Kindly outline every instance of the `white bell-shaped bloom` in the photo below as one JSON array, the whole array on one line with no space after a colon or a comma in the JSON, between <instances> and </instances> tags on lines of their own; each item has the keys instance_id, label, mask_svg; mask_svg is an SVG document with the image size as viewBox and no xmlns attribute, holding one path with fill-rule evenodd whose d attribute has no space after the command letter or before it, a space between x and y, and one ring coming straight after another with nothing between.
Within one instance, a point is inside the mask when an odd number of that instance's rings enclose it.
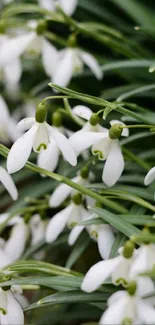
<instances>
[{"instance_id":1,"label":"white bell-shaped bloom","mask_svg":"<svg viewBox=\"0 0 155 325\"><path fill-rule=\"evenodd\" d=\"M22 67L20 61L20 56L24 54L27 51L32 52L36 51L42 55L42 61L45 71L50 78L55 70L58 58L58 52L54 46L42 36L37 34L35 31L36 27L36 22L28 25L29 28L32 27L32 31L28 32L24 32L22 35L18 35L12 38L6 37L3 36L3 42L1 47L0 58L0 69L2 69L4 73L4 79L8 82L14 84L19 82L22 72Z\"/></svg>"},{"instance_id":2,"label":"white bell-shaped bloom","mask_svg":"<svg viewBox=\"0 0 155 325\"><path fill-rule=\"evenodd\" d=\"M31 244L32 246L36 244L40 241L44 239L45 235L46 224L41 218L39 214L35 214L31 219L29 225L30 223L31 239Z\"/></svg>"},{"instance_id":3,"label":"white bell-shaped bloom","mask_svg":"<svg viewBox=\"0 0 155 325\"><path fill-rule=\"evenodd\" d=\"M132 257L128 258L125 258L122 253L122 249L119 249L119 253L120 255L112 259L107 260L105 261L101 261L92 266L86 274L85 276L81 287L83 291L88 292L92 292L99 288L110 276L112 279L113 284L126 283L130 280L129 274L130 268L135 256L135 252Z\"/></svg>"},{"instance_id":4,"label":"white bell-shaped bloom","mask_svg":"<svg viewBox=\"0 0 155 325\"><path fill-rule=\"evenodd\" d=\"M11 260L11 262L12 262L20 258L24 252L28 235L28 230L27 226L22 219L21 221L14 225L11 232L9 239L6 242L3 249L4 251Z\"/></svg>"},{"instance_id":5,"label":"white bell-shaped bloom","mask_svg":"<svg viewBox=\"0 0 155 325\"><path fill-rule=\"evenodd\" d=\"M12 117L11 117L6 103L2 96L0 96L0 117L1 115L0 122L0 138L1 142L8 143L9 141L13 141L12 142L16 141L19 136L21 136L21 132L18 132L20 131L16 129L16 120Z\"/></svg>"},{"instance_id":6,"label":"white bell-shaped bloom","mask_svg":"<svg viewBox=\"0 0 155 325\"><path fill-rule=\"evenodd\" d=\"M19 324L20 325L24 325L24 314L22 309L20 305L16 299L11 291L12 290L4 291L1 288L0 290L0 311L1 309L0 316L0 324L3 325L15 325Z\"/></svg>"},{"instance_id":7,"label":"white bell-shaped bloom","mask_svg":"<svg viewBox=\"0 0 155 325\"><path fill-rule=\"evenodd\" d=\"M101 80L103 76L103 75L102 71L97 61L92 55L77 48L67 48L59 52L59 57L56 68L52 76L52 82L61 86L66 87L69 83L73 75L78 74L76 73L82 73L84 64L88 66L93 73L97 79Z\"/></svg>"},{"instance_id":8,"label":"white bell-shaped bloom","mask_svg":"<svg viewBox=\"0 0 155 325\"><path fill-rule=\"evenodd\" d=\"M101 318L99 324L102 325L112 325L110 324L118 325L127 323L134 324L154 324L155 316L155 310L153 306L152 306L136 294L131 296L128 292L124 291L118 291L112 295L108 300L108 308L104 313Z\"/></svg>"},{"instance_id":9,"label":"white bell-shaped bloom","mask_svg":"<svg viewBox=\"0 0 155 325\"><path fill-rule=\"evenodd\" d=\"M73 245L83 230L86 228L92 239L96 241L98 245L98 249L100 254L103 259L108 259L109 257L110 252L115 239L112 229L109 224L101 224L103 225L99 225L83 226L78 226L78 225L73 228L69 236L69 237L68 241L69 245ZM89 220L96 217L96 216L94 213L93 215L88 212L87 214L87 218L83 219L85 220Z\"/></svg>"},{"instance_id":10,"label":"white bell-shaped bloom","mask_svg":"<svg viewBox=\"0 0 155 325\"><path fill-rule=\"evenodd\" d=\"M144 182L144 183L146 186L153 182L155 179L155 167L154 167L152 168L151 168L145 177Z\"/></svg>"},{"instance_id":11,"label":"white bell-shaped bloom","mask_svg":"<svg viewBox=\"0 0 155 325\"><path fill-rule=\"evenodd\" d=\"M74 12L76 8L78 0L59 0L57 1L62 8L65 13L69 15L72 15ZM51 11L54 11L56 8L56 1L54 0L38 0L39 4L41 7Z\"/></svg>"},{"instance_id":12,"label":"white bell-shaped bloom","mask_svg":"<svg viewBox=\"0 0 155 325\"><path fill-rule=\"evenodd\" d=\"M72 146L75 150L78 156L83 149L81 144L80 147L78 142L81 138L85 138L85 135L89 133L89 130L93 137L92 130L96 135L98 131L98 133L103 135L103 138L95 143L92 147L92 151L94 155L97 155L99 159L103 161L106 160L103 171L102 178L103 182L108 186L113 186L117 181L121 175L123 171L124 167L124 159L121 150L120 144L118 139L111 139L109 136L109 129L103 128L98 124L94 126L88 121L81 130L76 133L70 137L70 139ZM86 107L78 108L74 107L74 114L78 115L88 120L90 119L90 113L91 113L90 109ZM120 124L124 125L125 124L117 120L113 120L110 122L111 126L116 124ZM123 136L127 137L129 133L128 129L124 128L122 133L122 137Z\"/></svg>"},{"instance_id":13,"label":"white bell-shaped bloom","mask_svg":"<svg viewBox=\"0 0 155 325\"><path fill-rule=\"evenodd\" d=\"M23 168L27 161L30 155L32 149L38 153L42 149L46 149L51 141L55 140L59 149L62 153L64 158L72 165L75 166L77 162L76 156L74 151L68 139L57 130L49 125L45 122L39 123L33 118L26 118L19 122L18 126L22 129L30 129L14 143L9 153L7 161L7 168L9 173L13 173Z\"/></svg>"},{"instance_id":14,"label":"white bell-shaped bloom","mask_svg":"<svg viewBox=\"0 0 155 325\"><path fill-rule=\"evenodd\" d=\"M65 184L60 184L53 192L51 196L50 195L49 203L50 207L57 207L63 203L69 196L74 194L77 191L70 186ZM88 183L88 179L86 178L84 178L79 175L70 180L77 184L84 186L86 186Z\"/></svg>"},{"instance_id":15,"label":"white bell-shaped bloom","mask_svg":"<svg viewBox=\"0 0 155 325\"><path fill-rule=\"evenodd\" d=\"M130 272L131 276L135 276L139 274L144 272L151 271L151 270L155 264L155 244L151 243L147 245L143 244L137 251L137 254L135 259L132 265Z\"/></svg>"},{"instance_id":16,"label":"white bell-shaped bloom","mask_svg":"<svg viewBox=\"0 0 155 325\"><path fill-rule=\"evenodd\" d=\"M4 168L0 167L0 181L6 189L12 198L13 200L17 200L18 196L18 192L16 187L11 177Z\"/></svg>"},{"instance_id":17,"label":"white bell-shaped bloom","mask_svg":"<svg viewBox=\"0 0 155 325\"><path fill-rule=\"evenodd\" d=\"M64 209L59 212L55 215L53 216L48 225L46 230L46 234L45 239L46 237L46 242L50 243L56 240L57 238L64 229L66 227L64 226L73 227L85 218L87 212L81 204L80 205L76 205L76 204L72 202Z\"/></svg>"}]
</instances>

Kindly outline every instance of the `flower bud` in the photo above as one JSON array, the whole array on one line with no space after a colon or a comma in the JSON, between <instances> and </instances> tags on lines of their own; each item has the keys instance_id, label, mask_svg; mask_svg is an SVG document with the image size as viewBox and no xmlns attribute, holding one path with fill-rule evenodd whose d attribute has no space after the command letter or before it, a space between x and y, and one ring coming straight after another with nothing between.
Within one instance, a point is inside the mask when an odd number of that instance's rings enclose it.
<instances>
[{"instance_id":1,"label":"flower bud","mask_svg":"<svg viewBox=\"0 0 155 325\"><path fill-rule=\"evenodd\" d=\"M82 195L79 193L74 194L72 197L72 201L75 203L73 204L80 205L82 202Z\"/></svg>"},{"instance_id":2,"label":"flower bud","mask_svg":"<svg viewBox=\"0 0 155 325\"><path fill-rule=\"evenodd\" d=\"M82 168L80 172L80 175L83 179L87 179L89 174L89 168L86 166Z\"/></svg>"},{"instance_id":3,"label":"flower bud","mask_svg":"<svg viewBox=\"0 0 155 325\"><path fill-rule=\"evenodd\" d=\"M126 242L123 249L123 256L128 259L129 258L131 258L133 254L135 246L135 244L129 240L129 241Z\"/></svg>"},{"instance_id":4,"label":"flower bud","mask_svg":"<svg viewBox=\"0 0 155 325\"><path fill-rule=\"evenodd\" d=\"M99 122L99 116L98 115L94 113L95 114L92 114L90 118L89 123L93 126L97 125Z\"/></svg>"},{"instance_id":5,"label":"flower bud","mask_svg":"<svg viewBox=\"0 0 155 325\"><path fill-rule=\"evenodd\" d=\"M109 133L109 138L113 140L116 139L118 139L121 135L123 131L122 125L118 123L114 125L110 128Z\"/></svg>"},{"instance_id":6,"label":"flower bud","mask_svg":"<svg viewBox=\"0 0 155 325\"><path fill-rule=\"evenodd\" d=\"M128 294L132 296L135 294L137 287L137 285L135 281L134 281L130 283L128 287Z\"/></svg>"},{"instance_id":7,"label":"flower bud","mask_svg":"<svg viewBox=\"0 0 155 325\"><path fill-rule=\"evenodd\" d=\"M37 26L36 28L36 32L38 35L42 35L46 30L47 28L47 24L45 20L40 20L40 21Z\"/></svg>"},{"instance_id":8,"label":"flower bud","mask_svg":"<svg viewBox=\"0 0 155 325\"><path fill-rule=\"evenodd\" d=\"M60 112L57 111L53 113L52 116L52 125L58 127L60 127L62 124L62 117L60 113Z\"/></svg>"},{"instance_id":9,"label":"flower bud","mask_svg":"<svg viewBox=\"0 0 155 325\"><path fill-rule=\"evenodd\" d=\"M69 46L67 47L73 48L77 47L77 45L76 34L71 34L68 39L67 45Z\"/></svg>"},{"instance_id":10,"label":"flower bud","mask_svg":"<svg viewBox=\"0 0 155 325\"><path fill-rule=\"evenodd\" d=\"M38 123L44 123L46 119L47 114L47 110L45 104L41 103L37 106L35 116L35 118Z\"/></svg>"}]
</instances>

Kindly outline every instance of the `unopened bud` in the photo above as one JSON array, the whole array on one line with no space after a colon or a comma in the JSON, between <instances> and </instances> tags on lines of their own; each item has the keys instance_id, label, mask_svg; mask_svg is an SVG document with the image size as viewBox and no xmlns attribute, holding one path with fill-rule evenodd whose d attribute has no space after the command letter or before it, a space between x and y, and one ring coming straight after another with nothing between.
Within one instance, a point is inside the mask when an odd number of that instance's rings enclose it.
<instances>
[{"instance_id":1,"label":"unopened bud","mask_svg":"<svg viewBox=\"0 0 155 325\"><path fill-rule=\"evenodd\" d=\"M60 127L62 124L62 118L61 114L57 111L58 112L54 112L52 115L52 125L58 127Z\"/></svg>"},{"instance_id":2,"label":"unopened bud","mask_svg":"<svg viewBox=\"0 0 155 325\"><path fill-rule=\"evenodd\" d=\"M113 140L116 139L118 139L121 135L123 131L122 124L116 123L118 124L115 124L110 128L109 133L109 138Z\"/></svg>"},{"instance_id":3,"label":"unopened bud","mask_svg":"<svg viewBox=\"0 0 155 325\"><path fill-rule=\"evenodd\" d=\"M82 195L79 193L74 194L72 197L72 201L75 203L73 204L80 205L82 202Z\"/></svg>"},{"instance_id":4,"label":"unopened bud","mask_svg":"<svg viewBox=\"0 0 155 325\"><path fill-rule=\"evenodd\" d=\"M47 24L45 20L41 20L38 24L36 28L36 32L38 35L42 35L46 30L47 28Z\"/></svg>"},{"instance_id":5,"label":"unopened bud","mask_svg":"<svg viewBox=\"0 0 155 325\"><path fill-rule=\"evenodd\" d=\"M135 295L136 289L137 289L137 285L135 281L134 281L130 283L128 287L128 294L132 296Z\"/></svg>"},{"instance_id":6,"label":"unopened bud","mask_svg":"<svg viewBox=\"0 0 155 325\"><path fill-rule=\"evenodd\" d=\"M135 246L135 244L129 240L129 241L126 242L123 249L123 256L128 259L129 258L131 258L133 254Z\"/></svg>"},{"instance_id":7,"label":"unopened bud","mask_svg":"<svg viewBox=\"0 0 155 325\"><path fill-rule=\"evenodd\" d=\"M90 118L89 123L93 126L97 125L99 122L99 116L98 115L94 113L95 114L92 114Z\"/></svg>"},{"instance_id":8,"label":"unopened bud","mask_svg":"<svg viewBox=\"0 0 155 325\"><path fill-rule=\"evenodd\" d=\"M46 119L47 115L47 110L45 104L41 103L37 106L35 116L35 118L38 123L44 123Z\"/></svg>"},{"instance_id":9,"label":"unopened bud","mask_svg":"<svg viewBox=\"0 0 155 325\"><path fill-rule=\"evenodd\" d=\"M80 172L80 176L85 179L87 179L89 174L89 168L86 166L82 168Z\"/></svg>"}]
</instances>

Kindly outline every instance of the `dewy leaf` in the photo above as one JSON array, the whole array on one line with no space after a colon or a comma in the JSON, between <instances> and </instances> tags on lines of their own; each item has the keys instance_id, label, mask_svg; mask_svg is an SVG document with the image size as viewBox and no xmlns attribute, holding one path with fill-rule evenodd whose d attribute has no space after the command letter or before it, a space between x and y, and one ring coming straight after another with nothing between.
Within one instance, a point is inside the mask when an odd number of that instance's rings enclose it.
<instances>
[{"instance_id":1,"label":"dewy leaf","mask_svg":"<svg viewBox=\"0 0 155 325\"><path fill-rule=\"evenodd\" d=\"M139 234L140 232L140 230L136 227L132 225L125 220L122 219L119 215L115 215L106 210L99 208L92 208L90 209L94 212L101 218L107 222L121 232L125 235L130 238L131 236L135 234Z\"/></svg>"}]
</instances>

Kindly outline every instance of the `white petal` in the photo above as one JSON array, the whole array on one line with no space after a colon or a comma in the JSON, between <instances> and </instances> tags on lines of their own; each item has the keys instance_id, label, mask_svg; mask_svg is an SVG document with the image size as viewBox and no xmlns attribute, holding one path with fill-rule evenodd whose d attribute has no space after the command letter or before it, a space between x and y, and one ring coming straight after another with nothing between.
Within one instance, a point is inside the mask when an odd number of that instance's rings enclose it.
<instances>
[{"instance_id":1,"label":"white petal","mask_svg":"<svg viewBox=\"0 0 155 325\"><path fill-rule=\"evenodd\" d=\"M150 278L145 276L146 277L142 276L138 276L136 277L137 287L136 294L141 297L146 296L144 295L148 295L153 292L154 292L155 287L153 282Z\"/></svg>"},{"instance_id":2,"label":"white petal","mask_svg":"<svg viewBox=\"0 0 155 325\"><path fill-rule=\"evenodd\" d=\"M74 244L79 236L80 236L81 232L84 230L85 226L77 226L79 225L76 226L72 229L68 238L68 243L70 246L74 245Z\"/></svg>"},{"instance_id":3,"label":"white petal","mask_svg":"<svg viewBox=\"0 0 155 325\"><path fill-rule=\"evenodd\" d=\"M69 186L65 184L60 184L52 194L50 197L49 203L50 207L58 207L71 193L73 189ZM78 177L76 177L71 180L76 183L77 183Z\"/></svg>"},{"instance_id":4,"label":"white petal","mask_svg":"<svg viewBox=\"0 0 155 325\"><path fill-rule=\"evenodd\" d=\"M19 304L16 300L13 295L9 290L7 293L7 313L6 315L2 315L2 313L0 317L1 323L1 324L22 325L24 325L24 314L22 310L22 309Z\"/></svg>"},{"instance_id":5,"label":"white petal","mask_svg":"<svg viewBox=\"0 0 155 325\"><path fill-rule=\"evenodd\" d=\"M151 168L145 177L144 182L144 183L146 186L153 182L155 179L155 167L154 167L152 168Z\"/></svg>"},{"instance_id":6,"label":"white petal","mask_svg":"<svg viewBox=\"0 0 155 325\"><path fill-rule=\"evenodd\" d=\"M50 141L48 129L46 122L42 123L37 123L38 127L37 131L36 132L33 144L33 150L37 153L41 151L42 150L46 150Z\"/></svg>"},{"instance_id":7,"label":"white petal","mask_svg":"<svg viewBox=\"0 0 155 325\"><path fill-rule=\"evenodd\" d=\"M12 62L21 55L22 55L27 48L30 43L35 39L36 35L34 32L30 32L30 33L23 35L21 35L12 39L8 39L4 46L2 48L0 54L0 66L4 66L4 65Z\"/></svg>"},{"instance_id":8,"label":"white petal","mask_svg":"<svg viewBox=\"0 0 155 325\"><path fill-rule=\"evenodd\" d=\"M73 14L76 8L78 1L79 0L66 0L68 1L64 0L60 0L60 3L62 7L66 14L71 15Z\"/></svg>"},{"instance_id":9,"label":"white petal","mask_svg":"<svg viewBox=\"0 0 155 325\"><path fill-rule=\"evenodd\" d=\"M129 271L132 261L132 259L126 259L122 257L120 258L120 262L116 267L112 275L112 282L115 284L117 284L117 281L122 279L126 281L130 280L129 279Z\"/></svg>"},{"instance_id":10,"label":"white petal","mask_svg":"<svg viewBox=\"0 0 155 325\"><path fill-rule=\"evenodd\" d=\"M4 314L2 313L7 312L7 293L1 289L0 292L0 307L1 311L0 315L1 313ZM4 324L2 323L1 323L2 325Z\"/></svg>"},{"instance_id":11,"label":"white petal","mask_svg":"<svg viewBox=\"0 0 155 325\"><path fill-rule=\"evenodd\" d=\"M39 0L39 4L41 7L46 9L52 11L55 9L54 1L52 0Z\"/></svg>"},{"instance_id":12,"label":"white petal","mask_svg":"<svg viewBox=\"0 0 155 325\"><path fill-rule=\"evenodd\" d=\"M31 245L33 245L37 244L40 240L44 239L45 233L45 221L44 223L42 219L41 219L39 214L34 215L31 219L30 222L31 238L32 236L31 241Z\"/></svg>"},{"instance_id":13,"label":"white petal","mask_svg":"<svg viewBox=\"0 0 155 325\"><path fill-rule=\"evenodd\" d=\"M108 299L108 306L111 306L112 305L117 301L123 298L124 300L128 295L128 293L124 290L120 290L118 291L117 291L111 295Z\"/></svg>"},{"instance_id":14,"label":"white petal","mask_svg":"<svg viewBox=\"0 0 155 325\"><path fill-rule=\"evenodd\" d=\"M120 261L120 257L116 257L116 258L104 261L99 262L91 267L85 276L82 284L81 289L86 292L92 292L96 290L100 285L104 283L104 282L111 274L119 262Z\"/></svg>"},{"instance_id":15,"label":"white petal","mask_svg":"<svg viewBox=\"0 0 155 325\"><path fill-rule=\"evenodd\" d=\"M134 307L134 299L133 297L129 297L126 293L126 295L122 295L122 298L115 301L105 312L102 316L99 323L101 325L112 325L110 324L118 325L122 324L124 319L127 318L134 320L135 316Z\"/></svg>"},{"instance_id":16,"label":"white petal","mask_svg":"<svg viewBox=\"0 0 155 325\"><path fill-rule=\"evenodd\" d=\"M111 120L110 123L111 127L112 126L116 124L121 124L125 126L125 125L122 121L116 120ZM129 135L129 129L128 128L124 128L122 134L121 135L125 137L128 137Z\"/></svg>"},{"instance_id":17,"label":"white petal","mask_svg":"<svg viewBox=\"0 0 155 325\"><path fill-rule=\"evenodd\" d=\"M47 243L50 243L56 240L60 233L62 232L66 225L69 217L70 216L70 212L72 209L72 205L69 205L64 209L59 212L55 215L53 216L48 225L46 231L45 239Z\"/></svg>"},{"instance_id":18,"label":"white petal","mask_svg":"<svg viewBox=\"0 0 155 325\"><path fill-rule=\"evenodd\" d=\"M35 122L35 118L33 117L28 117L23 119L17 124L17 128L22 131L25 131L32 127L32 126Z\"/></svg>"},{"instance_id":19,"label":"white petal","mask_svg":"<svg viewBox=\"0 0 155 325\"><path fill-rule=\"evenodd\" d=\"M141 321L141 325L142 323L146 324L149 324L150 325L155 323L155 311L154 307L150 306L142 301L143 300L138 299L137 302L136 306L137 308L137 315L140 321Z\"/></svg>"},{"instance_id":20,"label":"white petal","mask_svg":"<svg viewBox=\"0 0 155 325\"><path fill-rule=\"evenodd\" d=\"M58 52L56 48L49 42L45 39L43 39L42 42L42 58L43 64L46 74L51 78L56 70L58 61Z\"/></svg>"},{"instance_id":21,"label":"white petal","mask_svg":"<svg viewBox=\"0 0 155 325\"><path fill-rule=\"evenodd\" d=\"M84 62L90 69L94 74L95 75L97 79L101 80L103 77L103 73L100 66L99 65L97 61L94 56L89 53L88 53L84 51L79 51L81 57Z\"/></svg>"},{"instance_id":22,"label":"white petal","mask_svg":"<svg viewBox=\"0 0 155 325\"><path fill-rule=\"evenodd\" d=\"M66 49L65 53L64 53L63 57L58 63L57 68L52 79L54 81L52 82L61 86L66 87L69 83L72 77L73 73L73 51L70 49Z\"/></svg>"},{"instance_id":23,"label":"white petal","mask_svg":"<svg viewBox=\"0 0 155 325\"><path fill-rule=\"evenodd\" d=\"M113 140L108 157L105 164L102 177L103 182L108 186L113 186L117 181L121 175L123 171L124 167L124 160L119 143L117 140Z\"/></svg>"},{"instance_id":24,"label":"white petal","mask_svg":"<svg viewBox=\"0 0 155 325\"><path fill-rule=\"evenodd\" d=\"M7 241L4 248L5 253L9 256L12 261L14 261L20 258L23 253L24 252L27 238L27 227L25 223L23 222L16 224L12 229L12 231L10 237Z\"/></svg>"},{"instance_id":25,"label":"white petal","mask_svg":"<svg viewBox=\"0 0 155 325\"><path fill-rule=\"evenodd\" d=\"M17 122L14 118L10 117L7 124L7 131L9 136L13 143L14 142L18 139L18 138L22 136L22 132L19 130L18 130L17 126Z\"/></svg>"},{"instance_id":26,"label":"white petal","mask_svg":"<svg viewBox=\"0 0 155 325\"><path fill-rule=\"evenodd\" d=\"M155 250L151 249L151 244L149 245L145 245L141 246L138 250L138 253L135 259L132 264L130 272L130 276L133 277L143 272L151 270L153 266L155 263Z\"/></svg>"},{"instance_id":27,"label":"white petal","mask_svg":"<svg viewBox=\"0 0 155 325\"><path fill-rule=\"evenodd\" d=\"M98 246L100 254L103 259L108 259L113 243L115 239L115 237L110 226L105 224L106 225L103 225L99 226L98 235Z\"/></svg>"},{"instance_id":28,"label":"white petal","mask_svg":"<svg viewBox=\"0 0 155 325\"><path fill-rule=\"evenodd\" d=\"M92 114L93 113L91 109L83 105L79 105L75 106L72 110L73 114L74 114L84 119L89 120Z\"/></svg>"},{"instance_id":29,"label":"white petal","mask_svg":"<svg viewBox=\"0 0 155 325\"><path fill-rule=\"evenodd\" d=\"M7 123L8 119L9 121L10 116L7 104L6 103L2 96L0 96L0 114L1 118L0 123L0 128L2 124L2 127L4 123Z\"/></svg>"},{"instance_id":30,"label":"white petal","mask_svg":"<svg viewBox=\"0 0 155 325\"><path fill-rule=\"evenodd\" d=\"M46 150L41 150L41 151L38 156L37 163L39 167L43 168L52 172L56 169L58 163L59 157L59 150L55 141L54 139L53 141L51 141Z\"/></svg>"},{"instance_id":31,"label":"white petal","mask_svg":"<svg viewBox=\"0 0 155 325\"><path fill-rule=\"evenodd\" d=\"M4 168L0 167L0 182L2 182L2 183L9 193L13 200L17 200L18 196L17 188L16 187L11 177Z\"/></svg>"},{"instance_id":32,"label":"white petal","mask_svg":"<svg viewBox=\"0 0 155 325\"><path fill-rule=\"evenodd\" d=\"M78 155L84 150L88 148L94 144L100 141L106 137L106 135L101 133L93 132L84 132L81 130L73 134L69 139L69 142L70 140L72 146L76 152L77 156Z\"/></svg>"},{"instance_id":33,"label":"white petal","mask_svg":"<svg viewBox=\"0 0 155 325\"><path fill-rule=\"evenodd\" d=\"M30 155L32 148L34 140L35 135L37 130L37 126L35 123L29 131L28 131L14 143L8 155L7 162L7 168L9 173L13 173L23 168L27 161Z\"/></svg>"},{"instance_id":34,"label":"white petal","mask_svg":"<svg viewBox=\"0 0 155 325\"><path fill-rule=\"evenodd\" d=\"M69 140L60 132L55 128L51 127L51 132L52 136L55 140L58 147L62 153L63 156L65 160L69 162L72 166L76 166L77 162L76 154L75 153Z\"/></svg>"},{"instance_id":35,"label":"white petal","mask_svg":"<svg viewBox=\"0 0 155 325\"><path fill-rule=\"evenodd\" d=\"M11 84L18 84L20 80L22 73L22 66L19 58L14 59L12 62L10 62L4 66L4 78L6 82L6 83Z\"/></svg>"}]
</instances>

